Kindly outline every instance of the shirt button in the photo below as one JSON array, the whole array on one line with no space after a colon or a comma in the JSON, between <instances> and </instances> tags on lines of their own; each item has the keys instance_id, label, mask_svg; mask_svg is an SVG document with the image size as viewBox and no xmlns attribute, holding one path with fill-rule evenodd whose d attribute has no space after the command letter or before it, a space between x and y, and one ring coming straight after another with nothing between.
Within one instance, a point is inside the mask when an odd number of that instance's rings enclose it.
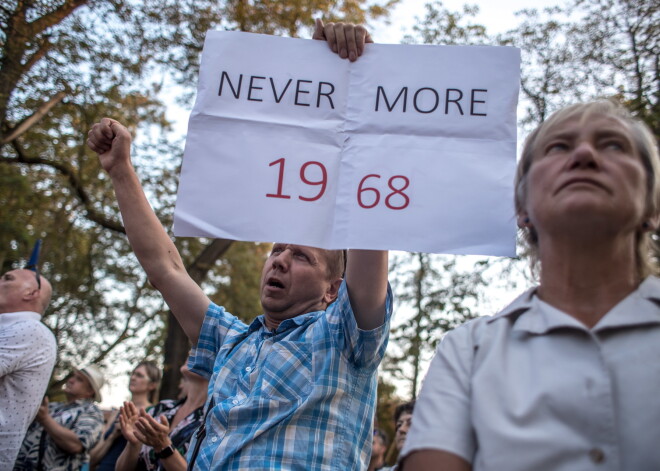
<instances>
[{"instance_id":1,"label":"shirt button","mask_svg":"<svg viewBox=\"0 0 660 471\"><path fill-rule=\"evenodd\" d=\"M235 399L231 402L235 405L238 404L239 401L236 399Z\"/></svg>"},{"instance_id":2,"label":"shirt button","mask_svg":"<svg viewBox=\"0 0 660 471\"><path fill-rule=\"evenodd\" d=\"M211 442L215 443L216 441L217 443L217 437L213 437L211 440Z\"/></svg>"},{"instance_id":3,"label":"shirt button","mask_svg":"<svg viewBox=\"0 0 660 471\"><path fill-rule=\"evenodd\" d=\"M592 461L597 464L603 463L605 460L605 455L602 449L598 448L594 448L589 451L589 456Z\"/></svg>"},{"instance_id":4,"label":"shirt button","mask_svg":"<svg viewBox=\"0 0 660 471\"><path fill-rule=\"evenodd\" d=\"M252 368L248 366L248 367L245 368L246 371L249 372L253 369Z\"/></svg>"}]
</instances>

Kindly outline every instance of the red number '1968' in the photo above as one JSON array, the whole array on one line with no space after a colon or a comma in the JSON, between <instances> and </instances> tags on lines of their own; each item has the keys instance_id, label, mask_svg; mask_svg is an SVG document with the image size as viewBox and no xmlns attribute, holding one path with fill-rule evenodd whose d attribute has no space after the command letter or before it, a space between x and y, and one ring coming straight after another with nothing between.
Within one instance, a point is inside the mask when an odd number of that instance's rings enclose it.
<instances>
[{"instance_id":1,"label":"red number '1968'","mask_svg":"<svg viewBox=\"0 0 660 471\"><path fill-rule=\"evenodd\" d=\"M298 196L299 200L310 202L318 200L323 196L326 190L328 181L328 175L326 167L319 161L308 161L301 166L299 172L299 178L305 185L321 187L314 196ZM389 178L387 185L391 191L385 196L384 201L387 208L394 210L402 210L409 206L411 198L404 192L410 185L409 177L401 175L395 175ZM362 178L358 186L357 195L357 201L360 207L367 209L376 207L381 202L381 191L375 186L368 186L377 184L377 181L366 182L371 179L381 180L381 175L375 174L368 174ZM291 199L290 195L284 194L283 189L286 158L281 158L269 163L269 167L278 166L277 193L269 193L265 195L272 198ZM320 169L320 176L314 171L314 167Z\"/></svg>"}]
</instances>

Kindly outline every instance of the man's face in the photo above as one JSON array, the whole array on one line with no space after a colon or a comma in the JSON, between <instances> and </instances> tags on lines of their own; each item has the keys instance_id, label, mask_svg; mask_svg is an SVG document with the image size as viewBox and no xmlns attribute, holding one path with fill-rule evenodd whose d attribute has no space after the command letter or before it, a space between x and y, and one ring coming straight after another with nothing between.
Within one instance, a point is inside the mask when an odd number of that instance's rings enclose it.
<instances>
[{"instance_id":1,"label":"man's face","mask_svg":"<svg viewBox=\"0 0 660 471\"><path fill-rule=\"evenodd\" d=\"M67 381L64 386L64 392L70 400L74 400L88 398L94 398L94 390L86 377L80 371L75 371Z\"/></svg>"},{"instance_id":2,"label":"man's face","mask_svg":"<svg viewBox=\"0 0 660 471\"><path fill-rule=\"evenodd\" d=\"M403 412L399 417L395 425L396 430L395 433L395 441L398 452L403 448L404 443L411 424L412 414L407 412Z\"/></svg>"},{"instance_id":3,"label":"man's face","mask_svg":"<svg viewBox=\"0 0 660 471\"><path fill-rule=\"evenodd\" d=\"M384 442L382 437L378 434L374 434L373 438L372 453L372 459L377 458L375 459L382 460L387 450Z\"/></svg>"},{"instance_id":4,"label":"man's face","mask_svg":"<svg viewBox=\"0 0 660 471\"><path fill-rule=\"evenodd\" d=\"M25 296L32 292L39 290L36 280L35 273L28 270L20 269L6 272L0 279L0 312L12 312L26 309L24 300Z\"/></svg>"},{"instance_id":5,"label":"man's face","mask_svg":"<svg viewBox=\"0 0 660 471\"><path fill-rule=\"evenodd\" d=\"M333 280L329 279L326 259L323 250L300 245L276 243L273 247L272 251L263 268L261 282L261 301L268 327L278 326L281 321L306 313L325 309L336 297L341 279Z\"/></svg>"}]
</instances>

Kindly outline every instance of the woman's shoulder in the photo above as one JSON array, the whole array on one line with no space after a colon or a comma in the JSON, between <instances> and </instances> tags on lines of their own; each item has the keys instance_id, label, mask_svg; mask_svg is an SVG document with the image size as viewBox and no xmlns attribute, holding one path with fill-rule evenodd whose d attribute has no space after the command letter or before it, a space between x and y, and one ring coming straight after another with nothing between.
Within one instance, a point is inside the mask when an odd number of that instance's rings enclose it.
<instances>
[{"instance_id":1,"label":"woman's shoulder","mask_svg":"<svg viewBox=\"0 0 660 471\"><path fill-rule=\"evenodd\" d=\"M182 404L183 400L163 399L154 405L146 409L147 413L152 416L156 417L161 414L171 411L178 408Z\"/></svg>"}]
</instances>

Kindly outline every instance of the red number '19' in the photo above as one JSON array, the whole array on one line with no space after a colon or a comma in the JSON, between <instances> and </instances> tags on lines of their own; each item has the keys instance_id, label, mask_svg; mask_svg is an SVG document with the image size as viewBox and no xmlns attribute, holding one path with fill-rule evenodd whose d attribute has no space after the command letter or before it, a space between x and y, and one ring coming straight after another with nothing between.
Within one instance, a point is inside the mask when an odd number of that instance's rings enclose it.
<instances>
[{"instance_id":1,"label":"red number '19'","mask_svg":"<svg viewBox=\"0 0 660 471\"><path fill-rule=\"evenodd\" d=\"M401 210L407 207L410 202L409 198L403 191L407 189L410 183L409 179L407 177L400 175L395 175L389 179L388 184L389 188L394 191L386 197L385 202L387 207L393 210ZM404 199L403 204L397 206L393 205L390 201L395 195L399 195ZM400 179L404 181L400 188L395 188L394 185L395 179Z\"/></svg>"},{"instance_id":2,"label":"red number '19'","mask_svg":"<svg viewBox=\"0 0 660 471\"><path fill-rule=\"evenodd\" d=\"M316 196L310 197L299 196L299 199L305 201L315 201L321 198L326 190L327 182L327 171L324 165L319 162L315 161L309 161L304 163L300 169L300 179L306 184L312 186L321 185L321 188L319 192ZM306 177L306 172L307 168L312 165L316 165L321 169L322 177L321 179L316 181L310 180Z\"/></svg>"},{"instance_id":3,"label":"red number '19'","mask_svg":"<svg viewBox=\"0 0 660 471\"><path fill-rule=\"evenodd\" d=\"M371 187L362 188L367 179L372 178L380 178L380 175L374 174L369 174L362 179L358 187L357 196L358 204L363 208L367 209L375 207L379 203L380 199L380 195L379 191L375 188ZM373 192L375 198L372 204L368 205L364 204L362 198L362 194L368 191Z\"/></svg>"}]
</instances>

